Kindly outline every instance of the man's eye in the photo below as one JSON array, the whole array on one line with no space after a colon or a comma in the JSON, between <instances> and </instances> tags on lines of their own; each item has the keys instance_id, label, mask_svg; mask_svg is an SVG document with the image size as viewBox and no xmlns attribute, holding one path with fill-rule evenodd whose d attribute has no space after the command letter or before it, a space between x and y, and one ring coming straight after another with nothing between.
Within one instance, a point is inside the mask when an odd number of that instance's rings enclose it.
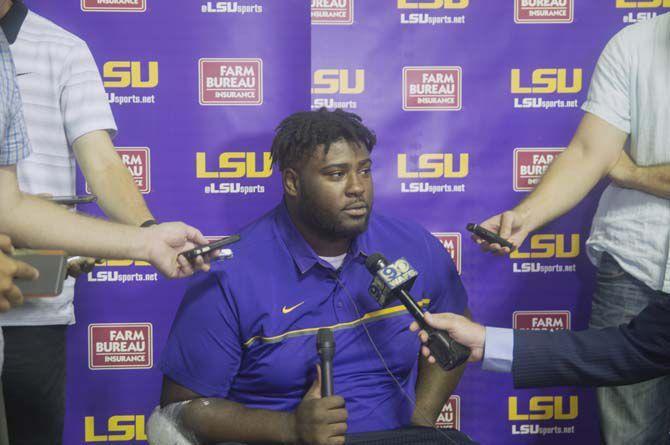
<instances>
[{"instance_id":1,"label":"man's eye","mask_svg":"<svg viewBox=\"0 0 670 445\"><path fill-rule=\"evenodd\" d=\"M334 172L332 172L328 174L330 177L336 178L340 178L344 176L345 175L344 172L338 171Z\"/></svg>"},{"instance_id":2,"label":"man's eye","mask_svg":"<svg viewBox=\"0 0 670 445\"><path fill-rule=\"evenodd\" d=\"M371 173L371 169L372 168L368 167L363 169L362 168L361 173L365 175L369 175Z\"/></svg>"}]
</instances>

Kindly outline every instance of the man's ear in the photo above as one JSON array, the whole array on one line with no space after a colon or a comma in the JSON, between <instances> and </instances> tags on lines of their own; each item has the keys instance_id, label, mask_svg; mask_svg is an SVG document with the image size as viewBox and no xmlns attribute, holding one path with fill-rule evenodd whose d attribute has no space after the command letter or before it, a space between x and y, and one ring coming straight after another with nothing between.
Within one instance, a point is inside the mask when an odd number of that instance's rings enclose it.
<instances>
[{"instance_id":1,"label":"man's ear","mask_svg":"<svg viewBox=\"0 0 670 445\"><path fill-rule=\"evenodd\" d=\"M286 195L294 198L298 196L300 186L299 182L298 173L292 168L286 168L282 173L282 180L284 191Z\"/></svg>"}]
</instances>

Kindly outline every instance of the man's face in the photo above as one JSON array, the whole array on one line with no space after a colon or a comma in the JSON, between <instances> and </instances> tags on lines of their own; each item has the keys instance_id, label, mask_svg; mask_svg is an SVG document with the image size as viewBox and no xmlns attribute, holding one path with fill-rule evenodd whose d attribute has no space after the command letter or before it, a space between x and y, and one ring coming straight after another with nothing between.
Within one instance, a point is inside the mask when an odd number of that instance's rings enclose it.
<instances>
[{"instance_id":1,"label":"man's face","mask_svg":"<svg viewBox=\"0 0 670 445\"><path fill-rule=\"evenodd\" d=\"M330 145L328 154L324 154L324 146L319 146L313 156L306 160L298 171L299 191L297 198L298 209L301 221L326 239L335 239L352 238L366 230L372 206L373 196L373 188L371 174L371 162L368 149L363 145L340 140Z\"/></svg>"}]
</instances>

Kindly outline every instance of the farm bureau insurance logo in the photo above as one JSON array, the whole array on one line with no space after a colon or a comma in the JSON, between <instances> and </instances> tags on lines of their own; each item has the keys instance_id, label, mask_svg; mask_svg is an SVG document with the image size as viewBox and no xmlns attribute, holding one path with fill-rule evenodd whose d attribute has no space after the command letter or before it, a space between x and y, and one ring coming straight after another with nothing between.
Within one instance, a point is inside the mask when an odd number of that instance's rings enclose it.
<instances>
[{"instance_id":1,"label":"farm bureau insurance logo","mask_svg":"<svg viewBox=\"0 0 670 445\"><path fill-rule=\"evenodd\" d=\"M108 61L103 66L103 85L108 90L119 89L123 91L112 91L107 93L109 104L124 105L137 104L141 105L148 104L156 104L156 94L139 94L142 93L152 93L159 83L159 65L157 61L142 62L140 61ZM132 89L134 94L128 94L128 89Z\"/></svg>"},{"instance_id":2,"label":"farm bureau insurance logo","mask_svg":"<svg viewBox=\"0 0 670 445\"><path fill-rule=\"evenodd\" d=\"M537 24L566 23L572 23L574 18L574 0L514 0L515 12L515 23L522 24Z\"/></svg>"},{"instance_id":3,"label":"farm bureau insurance logo","mask_svg":"<svg viewBox=\"0 0 670 445\"><path fill-rule=\"evenodd\" d=\"M117 147L116 150L123 163L130 173L139 190L143 194L147 194L151 192L151 172L150 149L147 147ZM86 183L86 193L91 193L88 183Z\"/></svg>"},{"instance_id":4,"label":"farm bureau insurance logo","mask_svg":"<svg viewBox=\"0 0 670 445\"><path fill-rule=\"evenodd\" d=\"M201 8L201 13L231 14L245 15L246 14L263 14L263 6L258 3L245 4L244 2L232 1L207 1L202 3Z\"/></svg>"},{"instance_id":5,"label":"farm bureau insurance logo","mask_svg":"<svg viewBox=\"0 0 670 445\"><path fill-rule=\"evenodd\" d=\"M458 232L433 232L432 235L437 238L450 255L459 274L461 274L462 254L462 235Z\"/></svg>"},{"instance_id":6,"label":"farm bureau insurance logo","mask_svg":"<svg viewBox=\"0 0 670 445\"><path fill-rule=\"evenodd\" d=\"M622 23L629 24L649 20L656 17L662 12L648 10L652 8L670 8L670 0L642 0L644 1L636 0L616 0L616 9L641 9L637 12L630 11L625 14L622 19Z\"/></svg>"},{"instance_id":7,"label":"farm bureau insurance logo","mask_svg":"<svg viewBox=\"0 0 670 445\"><path fill-rule=\"evenodd\" d=\"M262 184L249 184L250 180L263 180L268 178L273 174L271 152L257 152L228 151L219 154L215 163L211 161L212 156L205 152L196 152L196 178L210 181L204 188L204 194L224 194L237 195L260 194L265 193L266 187Z\"/></svg>"},{"instance_id":8,"label":"farm bureau insurance logo","mask_svg":"<svg viewBox=\"0 0 670 445\"><path fill-rule=\"evenodd\" d=\"M314 25L351 25L354 21L354 0L311 0L311 23Z\"/></svg>"},{"instance_id":9,"label":"farm bureau insurance logo","mask_svg":"<svg viewBox=\"0 0 670 445\"><path fill-rule=\"evenodd\" d=\"M88 328L89 369L93 370L102 369L149 369L153 367L153 346L152 323L103 323L99 324L90 324Z\"/></svg>"},{"instance_id":10,"label":"farm bureau insurance logo","mask_svg":"<svg viewBox=\"0 0 670 445\"><path fill-rule=\"evenodd\" d=\"M412 66L403 68L403 111L457 111L462 109L462 69L458 66Z\"/></svg>"},{"instance_id":11,"label":"farm bureau insurance logo","mask_svg":"<svg viewBox=\"0 0 670 445\"><path fill-rule=\"evenodd\" d=\"M562 396L514 396L508 397L508 421L513 422L524 422L512 424L512 435L562 435L575 433L575 425L568 423L578 418L579 414L579 399L578 395ZM536 421L531 423L528 421Z\"/></svg>"},{"instance_id":12,"label":"farm bureau insurance logo","mask_svg":"<svg viewBox=\"0 0 670 445\"><path fill-rule=\"evenodd\" d=\"M425 153L409 157L407 153L399 153L397 157L397 175L399 179L423 179L423 181L401 181L400 186L401 193L427 193L431 194L444 193L462 193L466 191L466 184L453 181L469 176L469 153Z\"/></svg>"},{"instance_id":13,"label":"farm bureau insurance logo","mask_svg":"<svg viewBox=\"0 0 670 445\"><path fill-rule=\"evenodd\" d=\"M442 409L436 421L435 426L437 428L460 430L461 406L461 398L457 395L452 395Z\"/></svg>"},{"instance_id":14,"label":"farm bureau insurance logo","mask_svg":"<svg viewBox=\"0 0 670 445\"><path fill-rule=\"evenodd\" d=\"M513 169L514 175L513 190L519 192L528 192L533 190L537 185L548 168L558 155L563 152L566 148L515 148Z\"/></svg>"},{"instance_id":15,"label":"farm bureau insurance logo","mask_svg":"<svg viewBox=\"0 0 670 445\"><path fill-rule=\"evenodd\" d=\"M201 105L238 106L256 106L263 104L263 69L262 60L257 58L244 59L224 58L201 58L199 62L199 101Z\"/></svg>"},{"instance_id":16,"label":"farm bureau insurance logo","mask_svg":"<svg viewBox=\"0 0 670 445\"><path fill-rule=\"evenodd\" d=\"M419 1L413 0L397 0L397 8L401 11L400 16L400 23L404 25L426 25L433 26L437 25L466 24L466 14L456 15L444 14L445 11L464 10L469 6L470 0L423 0ZM405 12L414 10L416 12Z\"/></svg>"},{"instance_id":17,"label":"farm bureau insurance logo","mask_svg":"<svg viewBox=\"0 0 670 445\"><path fill-rule=\"evenodd\" d=\"M81 10L87 12L142 12L146 11L146 0L81 0Z\"/></svg>"},{"instance_id":18,"label":"farm bureau insurance logo","mask_svg":"<svg viewBox=\"0 0 670 445\"><path fill-rule=\"evenodd\" d=\"M314 71L311 92L313 96L321 96L325 95L328 97L313 97L311 109L317 109L324 107L331 109L339 108L342 109L358 109L358 101L352 99L348 100L339 100L362 94L365 90L365 69L319 69Z\"/></svg>"},{"instance_id":19,"label":"farm bureau insurance logo","mask_svg":"<svg viewBox=\"0 0 670 445\"><path fill-rule=\"evenodd\" d=\"M564 68L537 68L529 76L520 69L512 69L510 75L510 90L514 96L514 109L541 109L574 108L579 108L579 98L574 96L583 90L583 69L575 68L570 71ZM547 95L553 95L553 99L546 99ZM573 95L569 98L565 98L565 95ZM527 97L518 97L522 95Z\"/></svg>"},{"instance_id":20,"label":"farm bureau insurance logo","mask_svg":"<svg viewBox=\"0 0 670 445\"><path fill-rule=\"evenodd\" d=\"M571 315L570 311L564 310L557 310L553 311L515 311L513 314L513 329L524 330L537 330L546 331L567 330L571 330Z\"/></svg>"}]
</instances>

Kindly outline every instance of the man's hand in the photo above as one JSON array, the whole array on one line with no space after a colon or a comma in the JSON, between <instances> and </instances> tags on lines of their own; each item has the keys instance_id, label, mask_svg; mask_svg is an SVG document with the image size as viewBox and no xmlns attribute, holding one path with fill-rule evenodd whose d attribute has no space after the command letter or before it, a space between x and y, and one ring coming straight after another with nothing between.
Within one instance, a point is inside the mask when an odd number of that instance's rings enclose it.
<instances>
[{"instance_id":1,"label":"man's hand","mask_svg":"<svg viewBox=\"0 0 670 445\"><path fill-rule=\"evenodd\" d=\"M451 313L433 314L426 312L425 317L426 322L432 327L438 329L447 331L452 338L459 343L470 348L471 354L468 361L475 362L482 360L483 357L486 333L485 327L477 323L471 321L465 317ZM424 356L427 357L430 363L435 363L435 358L431 355L428 347L422 346L421 351ZM425 344L428 339L428 334L422 330L419 333L420 340ZM413 332L419 331L419 325L414 321L410 326L410 330Z\"/></svg>"},{"instance_id":2,"label":"man's hand","mask_svg":"<svg viewBox=\"0 0 670 445\"><path fill-rule=\"evenodd\" d=\"M626 152L622 150L618 161L610 171L608 174L614 183L621 187L630 188L630 184L633 182L639 168L632 160Z\"/></svg>"},{"instance_id":3,"label":"man's hand","mask_svg":"<svg viewBox=\"0 0 670 445\"><path fill-rule=\"evenodd\" d=\"M208 271L210 266L201 256L191 263L180 253L200 245L207 245L208 241L199 230L180 222L171 222L140 229L146 232L144 249L145 255L149 262L168 278L180 278L192 275L196 270Z\"/></svg>"},{"instance_id":4,"label":"man's hand","mask_svg":"<svg viewBox=\"0 0 670 445\"><path fill-rule=\"evenodd\" d=\"M522 215L518 211L510 210L494 216L479 224L483 227L509 241L517 248L522 244L530 231L526 228L527 226ZM473 234L472 239L480 246L483 251L487 251L500 256L507 255L512 251L507 247L503 247L496 243L492 244Z\"/></svg>"},{"instance_id":5,"label":"man's hand","mask_svg":"<svg viewBox=\"0 0 670 445\"><path fill-rule=\"evenodd\" d=\"M73 278L77 278L81 275L86 273L91 272L97 261L95 258L85 257L75 257L68 261L67 266L67 274Z\"/></svg>"},{"instance_id":6,"label":"man's hand","mask_svg":"<svg viewBox=\"0 0 670 445\"><path fill-rule=\"evenodd\" d=\"M344 444L347 427L346 421L348 417L344 399L339 396L333 396L322 398L320 394L321 382L321 369L317 366L317 378L314 382L293 414L292 418L294 425L294 434L299 444L336 445Z\"/></svg>"},{"instance_id":7,"label":"man's hand","mask_svg":"<svg viewBox=\"0 0 670 445\"><path fill-rule=\"evenodd\" d=\"M16 278L21 278L33 280L37 278L39 274L37 270L31 266L23 262L15 260L7 256L13 254L14 250L10 238L4 235L0 235L0 312L6 312L12 307L22 304L23 300L23 296L20 290L12 281Z\"/></svg>"}]
</instances>

